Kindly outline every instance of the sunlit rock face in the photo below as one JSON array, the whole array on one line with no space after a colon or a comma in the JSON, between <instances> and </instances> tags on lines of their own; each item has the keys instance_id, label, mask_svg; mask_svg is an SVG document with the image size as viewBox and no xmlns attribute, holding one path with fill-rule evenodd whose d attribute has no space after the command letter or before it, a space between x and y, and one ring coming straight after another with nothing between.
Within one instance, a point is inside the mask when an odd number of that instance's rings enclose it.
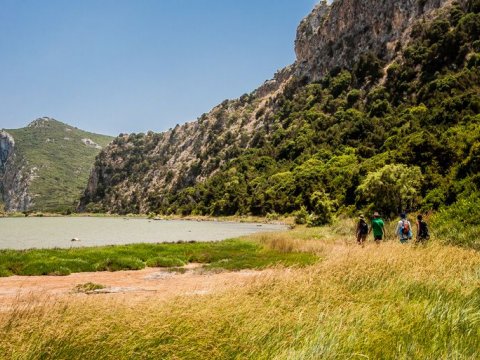
<instances>
[{"instance_id":1,"label":"sunlit rock face","mask_svg":"<svg viewBox=\"0 0 480 360\"><path fill-rule=\"evenodd\" d=\"M12 136L8 133L5 131L0 131L0 172L4 171L5 168L10 155L13 151L14 145L14 140Z\"/></svg>"},{"instance_id":2,"label":"sunlit rock face","mask_svg":"<svg viewBox=\"0 0 480 360\"><path fill-rule=\"evenodd\" d=\"M302 21L298 28L295 49L297 57L296 70L298 76L305 77L313 81L317 81L334 68L350 68L359 58L362 54L371 53L387 61L393 58L398 50L403 46L402 42L406 37L413 23L423 17L428 17L432 11L450 2L450 0L336 0L330 5L323 1L315 7L311 14Z\"/></svg>"}]
</instances>

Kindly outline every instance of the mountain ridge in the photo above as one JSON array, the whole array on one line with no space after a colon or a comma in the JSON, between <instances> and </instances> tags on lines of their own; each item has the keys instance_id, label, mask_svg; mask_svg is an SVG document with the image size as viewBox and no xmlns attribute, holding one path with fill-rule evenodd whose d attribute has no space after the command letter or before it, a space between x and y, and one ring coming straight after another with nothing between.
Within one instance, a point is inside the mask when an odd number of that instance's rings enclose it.
<instances>
[{"instance_id":1,"label":"mountain ridge","mask_svg":"<svg viewBox=\"0 0 480 360\"><path fill-rule=\"evenodd\" d=\"M18 129L2 129L0 133L0 147L2 151L2 157L0 163L0 194L7 211L50 211L61 212L74 210L82 189L77 188L86 184L92 162L102 146L106 146L112 137L92 133L84 131L49 117L41 117L29 123L26 127Z\"/></svg>"}]
</instances>

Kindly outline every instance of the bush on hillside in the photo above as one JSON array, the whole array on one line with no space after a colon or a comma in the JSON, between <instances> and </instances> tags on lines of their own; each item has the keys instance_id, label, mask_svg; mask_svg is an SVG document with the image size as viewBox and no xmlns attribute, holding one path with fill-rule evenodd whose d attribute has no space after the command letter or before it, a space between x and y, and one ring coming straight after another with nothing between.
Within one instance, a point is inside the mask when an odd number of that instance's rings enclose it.
<instances>
[{"instance_id":1,"label":"bush on hillside","mask_svg":"<svg viewBox=\"0 0 480 360\"><path fill-rule=\"evenodd\" d=\"M447 244L457 245L471 247L480 250L480 194L476 193L471 195L460 198L457 202L450 206L442 208L433 218L431 226L432 232L439 240Z\"/></svg>"}]
</instances>

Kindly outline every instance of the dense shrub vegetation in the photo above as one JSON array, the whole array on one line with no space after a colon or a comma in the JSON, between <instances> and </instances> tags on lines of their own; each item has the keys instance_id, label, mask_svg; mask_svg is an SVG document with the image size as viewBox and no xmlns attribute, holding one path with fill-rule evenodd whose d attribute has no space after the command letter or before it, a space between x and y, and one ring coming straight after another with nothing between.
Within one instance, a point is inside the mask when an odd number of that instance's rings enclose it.
<instances>
[{"instance_id":1,"label":"dense shrub vegetation","mask_svg":"<svg viewBox=\"0 0 480 360\"><path fill-rule=\"evenodd\" d=\"M454 204L448 207L444 207L433 217L433 223L436 237L448 244L453 244L471 247L480 250L480 194L476 193L467 197L463 197Z\"/></svg>"},{"instance_id":2,"label":"dense shrub vegetation","mask_svg":"<svg viewBox=\"0 0 480 360\"><path fill-rule=\"evenodd\" d=\"M293 213L301 210L316 214L320 222L329 222L332 213L340 211L348 212L375 207L388 216L403 210L434 210L477 192L480 184L479 166L480 110L479 32L480 20L477 1L465 8L454 6L449 13L429 23L419 23L414 28L411 40L398 59L387 67L374 54L365 54L351 70L334 71L320 83L306 84L299 80L290 83L285 91L268 105L273 109L265 118L264 127L257 132L258 141L239 155L224 162L220 170L205 182L172 194L154 211L167 213L228 215L245 214Z\"/></svg>"}]
</instances>

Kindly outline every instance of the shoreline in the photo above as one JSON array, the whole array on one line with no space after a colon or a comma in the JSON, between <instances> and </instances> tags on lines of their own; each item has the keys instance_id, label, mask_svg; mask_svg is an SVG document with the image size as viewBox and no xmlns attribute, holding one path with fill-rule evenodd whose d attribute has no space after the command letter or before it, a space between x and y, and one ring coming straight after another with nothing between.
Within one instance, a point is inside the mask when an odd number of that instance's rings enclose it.
<instances>
[{"instance_id":1,"label":"shoreline","mask_svg":"<svg viewBox=\"0 0 480 360\"><path fill-rule=\"evenodd\" d=\"M158 220L136 217L36 217L20 218L2 218L0 221L5 230L0 234L0 248L14 250L67 248L95 248L109 246L144 244L165 244L199 242L214 242L241 237L257 233L289 231L289 226L282 224L276 224L217 221L206 221L179 219L166 219Z\"/></svg>"},{"instance_id":2,"label":"shoreline","mask_svg":"<svg viewBox=\"0 0 480 360\"><path fill-rule=\"evenodd\" d=\"M295 226L294 218L292 216L288 217L280 216L274 219L270 219L266 217L254 216L202 216L192 215L188 216L174 215L157 215L153 217L147 214L128 214L124 215L101 213L76 213L67 215L55 213L34 212L29 214L19 213L14 213L0 214L0 218L44 218L114 218L137 219L142 219L156 221L168 221L175 220L205 222L222 222L262 224L281 225L289 226L291 228Z\"/></svg>"}]
</instances>

